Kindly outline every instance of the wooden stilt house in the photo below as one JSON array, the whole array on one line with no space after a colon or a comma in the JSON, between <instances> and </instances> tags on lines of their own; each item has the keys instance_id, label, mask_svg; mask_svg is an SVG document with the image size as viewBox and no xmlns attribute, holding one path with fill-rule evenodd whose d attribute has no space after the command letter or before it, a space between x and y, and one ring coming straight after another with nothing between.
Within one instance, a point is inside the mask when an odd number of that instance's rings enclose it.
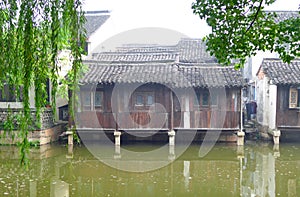
<instances>
[{"instance_id":1,"label":"wooden stilt house","mask_svg":"<svg viewBox=\"0 0 300 197\"><path fill-rule=\"evenodd\" d=\"M244 82L240 70L235 70L232 66L224 67L216 63L216 59L208 55L205 50L205 45L200 39L184 39L174 46L156 46L122 47L114 52L104 52L93 55L94 59L84 62L89 68L81 80L80 103L77 115L77 129L92 130L113 130L126 131L133 130L145 132L150 131L191 130L207 132L219 130L225 132L235 133L240 129L241 89Z\"/></svg>"}]
</instances>

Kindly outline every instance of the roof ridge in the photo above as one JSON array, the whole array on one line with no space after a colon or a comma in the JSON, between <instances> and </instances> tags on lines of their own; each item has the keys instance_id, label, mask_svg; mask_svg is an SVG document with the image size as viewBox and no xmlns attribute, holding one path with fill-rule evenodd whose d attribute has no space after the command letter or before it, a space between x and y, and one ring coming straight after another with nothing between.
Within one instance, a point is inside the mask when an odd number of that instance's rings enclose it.
<instances>
[{"instance_id":1,"label":"roof ridge","mask_svg":"<svg viewBox=\"0 0 300 197\"><path fill-rule=\"evenodd\" d=\"M86 15L90 15L103 14L109 14L112 12L108 10L91 10L89 11L84 11L85 16Z\"/></svg>"},{"instance_id":2,"label":"roof ridge","mask_svg":"<svg viewBox=\"0 0 300 197\"><path fill-rule=\"evenodd\" d=\"M176 65L181 66L192 68L194 67L199 68L234 68L234 65L224 66L223 66L218 63L204 63L206 62L202 63L184 63L178 62L180 63L176 63ZM213 66L216 65L218 66Z\"/></svg>"},{"instance_id":3,"label":"roof ridge","mask_svg":"<svg viewBox=\"0 0 300 197\"><path fill-rule=\"evenodd\" d=\"M294 12L298 12L299 14L299 10L265 10L265 12L290 12L288 13Z\"/></svg>"},{"instance_id":4,"label":"roof ridge","mask_svg":"<svg viewBox=\"0 0 300 197\"><path fill-rule=\"evenodd\" d=\"M284 61L280 58L263 58L263 61L267 60L268 61L272 60L275 61L281 61L281 62L285 63L287 62L283 62ZM294 61L300 61L300 58L294 58L296 59L292 59L291 62Z\"/></svg>"}]
</instances>

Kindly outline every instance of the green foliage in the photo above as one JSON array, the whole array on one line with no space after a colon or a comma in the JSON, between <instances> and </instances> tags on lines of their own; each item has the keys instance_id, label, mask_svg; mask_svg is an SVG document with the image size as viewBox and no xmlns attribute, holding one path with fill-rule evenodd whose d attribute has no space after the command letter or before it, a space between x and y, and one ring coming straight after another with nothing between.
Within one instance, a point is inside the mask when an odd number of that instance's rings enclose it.
<instances>
[{"instance_id":1,"label":"green foliage","mask_svg":"<svg viewBox=\"0 0 300 197\"><path fill-rule=\"evenodd\" d=\"M300 55L300 17L287 19L275 23L276 13L268 12L264 12L264 7L275 2L275 0L222 0L218 1L214 0L198 0L192 4L193 13L206 20L207 24L212 28L212 32L204 38L207 42L207 46L212 56L213 55L222 63L226 65L230 64L233 59L239 61L236 65L238 68L244 65L247 58L251 56L256 55L257 51L266 51L277 52L283 61L288 62ZM287 49L287 44L289 45L289 49Z\"/></svg>"},{"instance_id":2,"label":"green foliage","mask_svg":"<svg viewBox=\"0 0 300 197\"><path fill-rule=\"evenodd\" d=\"M51 105L55 110L55 101L58 83L58 72L60 69L58 62L58 57L59 51L66 49L71 50L72 60L72 81L66 81L71 87L72 91L77 89L78 80L78 76L81 66L81 57L84 47L82 46L85 42L85 31L83 27L85 20L81 7L81 0L23 0L19 1L11 0L4 0L0 2L0 44L1 48L0 65L0 89L4 82L18 90L22 89L22 92L15 91L17 96L23 95L23 110L18 122L21 140L20 146L21 156L21 163L26 164L29 144L27 137L32 123L30 105L30 89L34 86L35 96L36 120L40 121L42 112L47 101L46 84L47 80L50 80L52 85L52 101ZM12 119L10 116L5 126L7 130L12 131Z\"/></svg>"}]
</instances>

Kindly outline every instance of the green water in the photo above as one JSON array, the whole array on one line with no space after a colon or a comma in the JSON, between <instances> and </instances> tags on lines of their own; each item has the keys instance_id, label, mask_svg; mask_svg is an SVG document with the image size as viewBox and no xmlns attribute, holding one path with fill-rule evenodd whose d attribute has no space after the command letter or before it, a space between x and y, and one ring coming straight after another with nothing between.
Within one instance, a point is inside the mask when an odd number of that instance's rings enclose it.
<instances>
[{"instance_id":1,"label":"green water","mask_svg":"<svg viewBox=\"0 0 300 197\"><path fill-rule=\"evenodd\" d=\"M271 144L246 144L243 148L239 148L234 144L218 144L203 157L199 157L199 151L200 145L192 145L182 154L176 155L181 146L177 146L172 150L164 149L160 151L160 155L143 157L147 153L160 148L160 145L147 145L139 144L122 146L120 150L110 145L91 145L88 150L85 146L76 146L69 150L64 145L54 145L44 146L38 149L31 149L30 167L28 171L19 168L18 150L14 147L0 146L0 196L60 196L141 196L224 196L300 196L300 144L281 144L279 148L275 147ZM148 165L156 169L146 172ZM131 171L124 171L116 168L125 168ZM136 155L130 155L134 151Z\"/></svg>"}]
</instances>

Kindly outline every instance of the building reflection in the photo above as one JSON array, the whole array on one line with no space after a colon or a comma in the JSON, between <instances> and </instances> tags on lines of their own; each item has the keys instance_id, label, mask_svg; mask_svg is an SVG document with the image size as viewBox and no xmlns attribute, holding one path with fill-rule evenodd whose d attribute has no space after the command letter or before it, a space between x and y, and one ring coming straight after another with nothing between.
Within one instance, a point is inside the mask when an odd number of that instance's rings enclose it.
<instances>
[{"instance_id":1,"label":"building reflection","mask_svg":"<svg viewBox=\"0 0 300 197\"><path fill-rule=\"evenodd\" d=\"M4 194L12 196L106 196L175 196L220 196L275 196L279 195L286 196L297 196L300 192L300 158L299 145L280 146L274 149L271 145L258 145L247 145L242 148L232 145L217 145L205 156L201 158L198 156L199 146L193 145L181 156L166 166L149 172L137 173L121 171L104 164L96 159L86 148L75 146L72 152L65 147L53 146L46 148L32 150L31 166L28 172L18 169L19 162L15 147L0 146L0 196ZM131 160L130 165L135 165L139 162L128 157L122 149L113 149L106 155L109 159L119 162L124 159ZM170 161L170 155L176 155L176 148L166 151L164 156L166 161ZM141 165L146 165L153 160L139 161ZM73 155L73 157L66 157L66 155Z\"/></svg>"}]
</instances>

